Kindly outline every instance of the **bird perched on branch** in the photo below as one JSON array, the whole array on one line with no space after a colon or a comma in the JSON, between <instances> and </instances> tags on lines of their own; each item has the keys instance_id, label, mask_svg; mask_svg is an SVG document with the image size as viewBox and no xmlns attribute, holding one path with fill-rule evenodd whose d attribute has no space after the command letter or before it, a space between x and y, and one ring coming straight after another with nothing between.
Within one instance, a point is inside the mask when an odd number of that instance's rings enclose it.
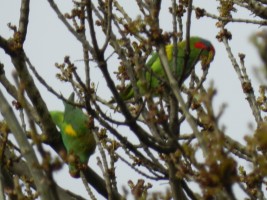
<instances>
[{"instance_id":1,"label":"bird perched on branch","mask_svg":"<svg viewBox=\"0 0 267 200\"><path fill-rule=\"evenodd\" d=\"M70 174L74 177L79 177L79 171L80 173L79 167L84 164L87 165L89 158L93 153L95 149L96 143L92 131L92 127L90 127L89 118L81 109L69 104L64 102L65 109L64 113L60 111L52 111L50 112L52 119L59 129L61 134L64 145L67 151L68 157L69 170ZM68 100L74 103L74 93L72 93Z\"/></svg>"},{"instance_id":2,"label":"bird perched on branch","mask_svg":"<svg viewBox=\"0 0 267 200\"><path fill-rule=\"evenodd\" d=\"M178 84L181 85L188 77L191 73L198 61L201 61L203 68L207 68L212 61L215 55L215 50L213 46L210 41L204 39L199 37L191 37L189 42L190 46L190 53L187 60L185 58L186 41L179 42L177 46L177 55L176 59L177 65L175 66L175 59L173 58L173 54L174 48L172 44L166 46L166 50L167 58L169 62L169 66L174 73L173 75L176 79ZM149 60L146 65L148 69L145 75L145 83L138 80L137 82L137 86L141 95L146 94L149 90L154 96L158 96L156 90L159 87L162 80L166 81L166 78L162 64L159 56L156 51ZM134 92L131 84L129 84L122 93L121 96L124 100L128 100L134 96Z\"/></svg>"}]
</instances>

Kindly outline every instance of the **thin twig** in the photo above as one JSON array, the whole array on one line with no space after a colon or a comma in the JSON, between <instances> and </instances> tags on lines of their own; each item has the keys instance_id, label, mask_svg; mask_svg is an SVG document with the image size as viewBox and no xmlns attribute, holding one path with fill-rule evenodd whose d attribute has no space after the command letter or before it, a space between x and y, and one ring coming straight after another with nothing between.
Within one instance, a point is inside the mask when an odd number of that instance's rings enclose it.
<instances>
[{"instance_id":1,"label":"thin twig","mask_svg":"<svg viewBox=\"0 0 267 200\"><path fill-rule=\"evenodd\" d=\"M203 15L204 15L213 19L219 20L223 22L227 22L240 23L255 24L262 25L262 26L267 25L267 21L265 20L254 20L238 18L230 18L218 16L214 14L212 14L208 12L207 11L197 7L193 7L194 10L201 9L203 11Z\"/></svg>"},{"instance_id":2,"label":"thin twig","mask_svg":"<svg viewBox=\"0 0 267 200\"><path fill-rule=\"evenodd\" d=\"M80 171L80 176L84 186L85 186L87 192L91 199L92 200L97 200L90 187L87 182L86 178L83 172L84 171Z\"/></svg>"},{"instance_id":3,"label":"thin twig","mask_svg":"<svg viewBox=\"0 0 267 200\"><path fill-rule=\"evenodd\" d=\"M83 37L83 35L78 34L75 30L68 22L64 16L59 9L57 5L54 1L55 0L47 0L49 3L52 9L54 10L58 17L71 33L75 36L77 40L81 42L86 49L87 50L88 50L92 51L93 49L92 48L86 39L86 38Z\"/></svg>"},{"instance_id":4,"label":"thin twig","mask_svg":"<svg viewBox=\"0 0 267 200\"><path fill-rule=\"evenodd\" d=\"M223 42L225 46L226 50L228 54L229 59L230 59L235 70L241 83L241 85L249 103L256 122L257 122L258 125L261 121L262 123L262 118L258 107L256 101L252 85L248 78L248 76L246 73L245 67L243 65L241 70L236 60L233 55L232 51L229 45L227 38L223 37Z\"/></svg>"},{"instance_id":5,"label":"thin twig","mask_svg":"<svg viewBox=\"0 0 267 200\"><path fill-rule=\"evenodd\" d=\"M18 122L12 109L9 105L7 101L1 91L0 92L0 109L2 114L7 122L19 145L22 153L28 163L29 168L35 183L42 199L47 200L51 200L56 199L55 194L52 193L53 189L49 187L51 186L51 185L47 179L40 166L37 158L35 154L33 149L29 143L26 136Z\"/></svg>"},{"instance_id":6,"label":"thin twig","mask_svg":"<svg viewBox=\"0 0 267 200\"><path fill-rule=\"evenodd\" d=\"M25 41L27 32L29 18L29 14L30 0L22 0L21 3L20 13L19 24L19 28L18 30L20 34L21 40L22 45L24 41Z\"/></svg>"},{"instance_id":7,"label":"thin twig","mask_svg":"<svg viewBox=\"0 0 267 200\"><path fill-rule=\"evenodd\" d=\"M102 160L101 164L102 162L104 167L102 170L105 182L106 182L106 186L108 194L108 199L112 200L113 198L112 192L113 190L111 182L111 178L110 176L108 164L106 155L104 151L103 147L102 147L97 134L96 130L92 130L94 137L102 159Z\"/></svg>"}]
</instances>

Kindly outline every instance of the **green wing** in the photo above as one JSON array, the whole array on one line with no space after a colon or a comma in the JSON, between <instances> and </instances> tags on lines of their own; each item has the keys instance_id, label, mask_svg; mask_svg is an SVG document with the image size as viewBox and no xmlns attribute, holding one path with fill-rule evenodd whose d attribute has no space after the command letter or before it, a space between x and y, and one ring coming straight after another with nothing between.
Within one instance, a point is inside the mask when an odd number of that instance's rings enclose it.
<instances>
[{"instance_id":1,"label":"green wing","mask_svg":"<svg viewBox=\"0 0 267 200\"><path fill-rule=\"evenodd\" d=\"M64 102L65 109L64 113L59 111L51 111L50 113L52 118L54 122L60 129L62 138L64 145L67 150L68 156L73 155L77 157L79 163L87 164L89 158L93 153L95 149L96 143L92 131L89 126L89 120L87 115L83 113L81 109L73 106L73 105ZM76 166L76 162L69 162L69 168L70 174L74 177L79 177L79 170ZM70 102L74 102L74 93L72 93L68 99Z\"/></svg>"},{"instance_id":2,"label":"green wing","mask_svg":"<svg viewBox=\"0 0 267 200\"><path fill-rule=\"evenodd\" d=\"M186 42L184 41L180 42L178 46L177 64L175 72L175 76L177 80L180 85L186 80L191 73L199 59L200 53L201 53L201 49L198 49L194 47L195 40L190 39L190 55L185 65L185 54ZM174 60L173 58L170 62L170 66L174 66Z\"/></svg>"},{"instance_id":3,"label":"green wing","mask_svg":"<svg viewBox=\"0 0 267 200\"><path fill-rule=\"evenodd\" d=\"M88 130L89 120L88 116L84 114L84 112L79 108L75 107L72 105L64 102L65 107L64 118L64 122L67 124L71 125L72 127L76 132L77 136L80 136L86 134ZM69 101L74 103L74 93L72 93L68 99Z\"/></svg>"},{"instance_id":4,"label":"green wing","mask_svg":"<svg viewBox=\"0 0 267 200\"><path fill-rule=\"evenodd\" d=\"M68 151L68 152L72 152L79 157L81 162L83 163L88 161L90 155L94 152L96 145L95 140L90 127L89 126L89 117L85 114L83 112L80 108L75 107L67 103L65 103L64 121L63 126L63 141ZM74 93L72 93L68 99L70 102L74 102Z\"/></svg>"},{"instance_id":5,"label":"green wing","mask_svg":"<svg viewBox=\"0 0 267 200\"><path fill-rule=\"evenodd\" d=\"M210 42L204 39L197 37L190 37L190 53L189 57L185 63L185 56L186 40L178 43L177 66L174 66L173 51L173 45L167 45L166 48L167 57L169 62L169 66L174 74L174 76L177 80L178 84L181 85L188 77L191 73L195 66L200 59L202 64L207 65L213 60L215 54L215 50ZM148 61L146 65L147 67L151 68L151 71L146 72L146 83L141 83L141 81L137 81L137 85L142 96L143 95L148 92L152 92L153 96L157 96L156 89L160 84L162 80L166 79L164 71L158 53L154 52L152 56ZM127 100L134 96L134 92L131 85L129 84L124 92L122 92L122 99Z\"/></svg>"},{"instance_id":6,"label":"green wing","mask_svg":"<svg viewBox=\"0 0 267 200\"><path fill-rule=\"evenodd\" d=\"M152 67L153 64L158 58L159 57L157 52L153 52L151 57L146 64L146 66L151 67Z\"/></svg>"},{"instance_id":7,"label":"green wing","mask_svg":"<svg viewBox=\"0 0 267 200\"><path fill-rule=\"evenodd\" d=\"M127 85L125 89L121 94L122 99L124 100L128 100L134 97L134 92L131 84ZM153 70L152 68L155 63L155 62L159 61L158 53L157 52L153 52L155 53L152 53L152 57L150 58L146 64L147 67L152 69ZM143 87L140 81L137 81L137 85L140 91L138 91L142 94L143 94L145 90L144 89L144 85ZM151 73L146 73L146 80L151 80L150 78ZM148 83L148 85L150 85L153 83L149 82L151 83ZM155 84L154 82L153 85L154 84Z\"/></svg>"},{"instance_id":8,"label":"green wing","mask_svg":"<svg viewBox=\"0 0 267 200\"><path fill-rule=\"evenodd\" d=\"M134 97L134 92L131 84L127 85L125 89L124 88L124 92L123 90L120 95L123 100L128 100Z\"/></svg>"}]
</instances>

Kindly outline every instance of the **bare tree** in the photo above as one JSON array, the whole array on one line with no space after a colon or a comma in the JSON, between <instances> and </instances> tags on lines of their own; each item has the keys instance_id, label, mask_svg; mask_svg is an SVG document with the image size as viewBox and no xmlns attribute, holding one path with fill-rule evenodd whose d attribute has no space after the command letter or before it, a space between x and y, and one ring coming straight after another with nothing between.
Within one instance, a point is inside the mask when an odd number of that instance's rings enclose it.
<instances>
[{"instance_id":1,"label":"bare tree","mask_svg":"<svg viewBox=\"0 0 267 200\"><path fill-rule=\"evenodd\" d=\"M99 165L103 173L100 177L89 167L82 169L84 182L92 187L101 195L107 199L128 199L127 195L119 193L116 180L121 174L115 170L115 163L125 163L142 177L135 183L129 179L128 185L132 195L136 199L238 199L238 195L232 185L237 184L250 199L265 199L267 163L265 157L267 145L267 124L263 117L266 110L266 86L261 86L259 98L254 95L254 89L246 70L244 54L239 54L239 58L234 57L228 41L233 37L227 28L228 24L246 23L265 26L267 17L266 0L221 0L217 1L220 6L217 13L211 13L203 8L195 7L193 0L172 0L168 11L162 9L162 5L166 1L154 0L136 0L136 18L131 18L118 0L103 0L93 1L89 0L73 1L73 7L67 14L61 13L60 4L52 0L46 0L64 26L82 46L84 73L78 73L75 61L66 56L63 62L55 65L59 71L56 75L60 81L70 83L80 100L75 106L82 108L94 123L94 128L99 154ZM0 109L4 119L0 124L0 173L0 199L8 198L12 199L84 199L84 198L58 186L51 174L62 167L59 157L64 159L65 149L59 132L52 120L46 104L37 86L33 80L33 76L54 95L60 100L68 101L59 93L38 72L37 64L33 64L24 50L29 22L30 0L21 0L21 6L18 25L8 24L9 28L13 31L13 37L5 38L0 35L0 46L10 58L15 70L14 75L15 85L6 77L4 64L0 63L0 81L7 94L14 98L13 103L7 102L4 91L0 90ZM202 76L192 72L189 85L180 85L170 71L165 50L165 44L172 43L177 52L177 41L190 40L191 18L206 20L205 16L212 19L220 30L215 37L224 45L250 107L257 126L254 135L246 138L246 146L240 143L229 136L218 124L224 108L216 116L212 102L217 89L203 87L209 69L204 69ZM147 83L144 74L149 70L146 66L147 60L154 50L158 52L166 77L158 89L160 91L157 97L149 93L142 95L139 90L137 80ZM92 79L91 68L96 66L100 70L107 88L112 94L112 100L99 93ZM266 31L251 37L266 65ZM173 31L167 32L160 27L160 12L170 12L172 17ZM151 186L146 180L167 182L170 188L168 192L161 191L149 196ZM122 98L121 94L129 83L133 86L134 98L126 101ZM234 18L232 13L244 11L252 12L251 18ZM110 71L110 57L120 61L115 71ZM51 158L51 152L43 148L46 144L58 153L58 158ZM181 124L188 124L192 131L190 134L181 131ZM249 172L238 164L242 160L251 165ZM197 193L190 186L191 181L198 185L201 192ZM14 135L17 145L7 137L10 133ZM19 110L21 123L13 112ZM98 39L99 32L105 36L105 41ZM42 162L37 161L37 152L42 156ZM88 186L89 197L96 199ZM202 152L203 158L197 158L197 152ZM128 131L122 131L119 127L127 127ZM185 54L189 55L191 49L187 48ZM130 139L130 135L136 137L135 141ZM112 118L110 113L120 117ZM29 117L26 123L24 116Z\"/></svg>"}]
</instances>

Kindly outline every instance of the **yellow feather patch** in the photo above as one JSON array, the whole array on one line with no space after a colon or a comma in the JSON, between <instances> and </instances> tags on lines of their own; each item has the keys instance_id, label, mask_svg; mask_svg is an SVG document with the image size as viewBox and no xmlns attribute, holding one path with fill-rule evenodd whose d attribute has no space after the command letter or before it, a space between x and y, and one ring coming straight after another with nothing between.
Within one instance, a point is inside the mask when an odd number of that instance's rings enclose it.
<instances>
[{"instance_id":1,"label":"yellow feather patch","mask_svg":"<svg viewBox=\"0 0 267 200\"><path fill-rule=\"evenodd\" d=\"M65 126L65 133L70 136L75 136L73 137L77 136L77 133L76 132L70 124L69 124Z\"/></svg>"},{"instance_id":2,"label":"yellow feather patch","mask_svg":"<svg viewBox=\"0 0 267 200\"><path fill-rule=\"evenodd\" d=\"M169 46L168 44L165 48L167 56L168 61L170 61L173 55L172 54L173 50L173 46L171 43Z\"/></svg>"}]
</instances>

